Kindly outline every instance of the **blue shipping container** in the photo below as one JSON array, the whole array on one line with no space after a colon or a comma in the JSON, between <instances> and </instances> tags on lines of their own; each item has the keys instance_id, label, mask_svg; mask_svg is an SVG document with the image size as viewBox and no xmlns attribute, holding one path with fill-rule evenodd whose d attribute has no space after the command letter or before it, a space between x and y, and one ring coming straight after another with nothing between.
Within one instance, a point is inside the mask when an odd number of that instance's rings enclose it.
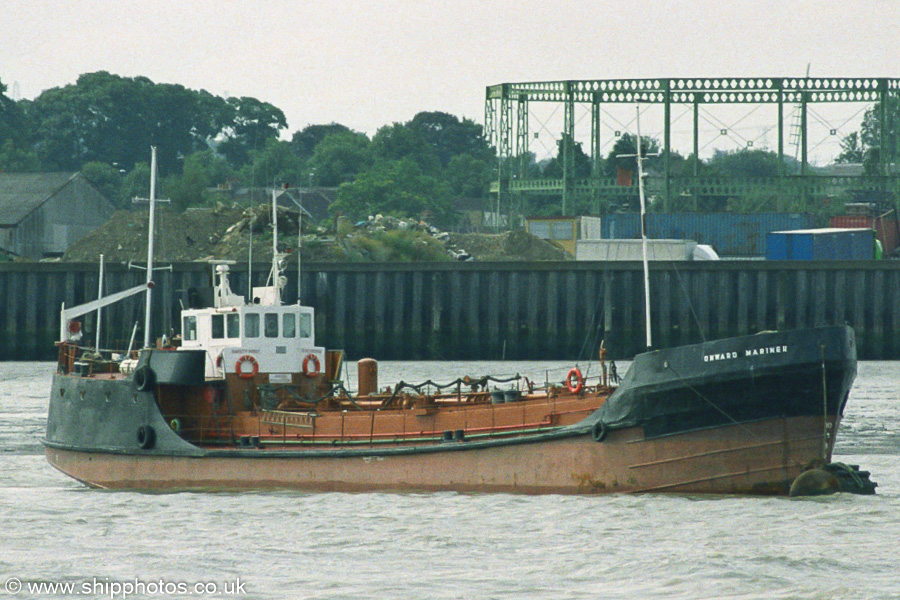
<instances>
[{"instance_id":1,"label":"blue shipping container","mask_svg":"<svg viewBox=\"0 0 900 600\"><path fill-rule=\"evenodd\" d=\"M687 239L712 246L720 256L760 257L765 255L767 234L773 231L808 229L817 226L812 215L797 213L649 213L647 217L648 237L652 239ZM640 237L640 218L638 213L621 213L603 216L602 233L604 239L634 239Z\"/></svg>"},{"instance_id":2,"label":"blue shipping container","mask_svg":"<svg viewBox=\"0 0 900 600\"><path fill-rule=\"evenodd\" d=\"M768 234L766 256L767 260L870 260L874 258L875 231L870 229L853 229L826 228L802 230L772 232Z\"/></svg>"}]
</instances>

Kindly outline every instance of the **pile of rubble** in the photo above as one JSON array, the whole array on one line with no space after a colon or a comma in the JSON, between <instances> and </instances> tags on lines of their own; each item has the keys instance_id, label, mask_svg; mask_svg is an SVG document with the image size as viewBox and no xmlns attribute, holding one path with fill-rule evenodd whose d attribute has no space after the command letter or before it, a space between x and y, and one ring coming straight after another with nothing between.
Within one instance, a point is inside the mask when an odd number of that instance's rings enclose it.
<instances>
[{"instance_id":1,"label":"pile of rubble","mask_svg":"<svg viewBox=\"0 0 900 600\"><path fill-rule=\"evenodd\" d=\"M423 221L376 215L354 224L340 217L327 227L302 219L296 210L279 207L277 213L280 250L289 251L301 244L303 261L312 262L361 262L450 260L461 261L499 261L566 260L572 258L557 246L521 231L492 234L462 234L445 232ZM248 208L219 205L209 209L191 209L182 214L160 210L157 216L156 260L170 262L220 260L247 261L252 252L253 259L264 261L272 254L272 215L269 206L259 205ZM94 262L102 252L108 261L121 262L146 259L147 212L120 211L106 224L71 247L64 257L65 261ZM301 225L302 233L298 241L298 229Z\"/></svg>"},{"instance_id":2,"label":"pile of rubble","mask_svg":"<svg viewBox=\"0 0 900 600\"><path fill-rule=\"evenodd\" d=\"M358 231L386 232L394 230L416 232L432 237L443 245L448 255L453 259L459 261L470 261L475 259L466 250L461 248L451 239L451 235L425 222L409 218L405 219L378 214L356 224L354 228Z\"/></svg>"}]
</instances>

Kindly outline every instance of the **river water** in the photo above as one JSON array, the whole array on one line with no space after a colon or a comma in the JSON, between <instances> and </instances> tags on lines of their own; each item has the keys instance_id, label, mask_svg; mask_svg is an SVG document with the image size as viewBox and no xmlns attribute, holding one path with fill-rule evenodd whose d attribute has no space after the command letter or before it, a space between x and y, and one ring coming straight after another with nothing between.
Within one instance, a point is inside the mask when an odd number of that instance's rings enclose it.
<instances>
[{"instance_id":1,"label":"river water","mask_svg":"<svg viewBox=\"0 0 900 600\"><path fill-rule=\"evenodd\" d=\"M0 363L0 596L31 598L487 599L492 598L582 599L714 598L769 599L900 599L900 560L895 553L900 534L900 362L869 362L861 364L838 440L835 460L862 465L879 484L877 496L836 495L811 499L645 495L580 497L442 493L430 494L191 493L147 494L88 490L47 465L41 444L47 415L47 399L54 363ZM545 363L402 363L381 363L381 382L447 380L459 375L527 373L543 382ZM560 380L559 370L545 376Z\"/></svg>"}]
</instances>

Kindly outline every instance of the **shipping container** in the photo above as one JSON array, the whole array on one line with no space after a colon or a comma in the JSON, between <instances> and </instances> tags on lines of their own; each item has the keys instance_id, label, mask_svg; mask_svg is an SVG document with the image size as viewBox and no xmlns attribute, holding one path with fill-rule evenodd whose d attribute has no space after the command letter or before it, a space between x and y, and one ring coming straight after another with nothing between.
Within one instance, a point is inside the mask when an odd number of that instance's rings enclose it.
<instances>
[{"instance_id":1,"label":"shipping container","mask_svg":"<svg viewBox=\"0 0 900 600\"><path fill-rule=\"evenodd\" d=\"M875 231L871 229L822 228L802 230L770 232L767 237L766 259L771 260L870 260L874 258Z\"/></svg>"},{"instance_id":2,"label":"shipping container","mask_svg":"<svg viewBox=\"0 0 900 600\"><path fill-rule=\"evenodd\" d=\"M900 225L896 218L879 217L875 217L860 215L843 215L830 218L830 223L831 227L840 228L867 228L876 230L877 239L881 242L884 255L887 256L893 254L898 245L898 238L900 238ZM889 214L893 214L892 210Z\"/></svg>"},{"instance_id":3,"label":"shipping container","mask_svg":"<svg viewBox=\"0 0 900 600\"><path fill-rule=\"evenodd\" d=\"M797 213L649 213L647 217L647 236L652 239L688 239L713 247L720 256L760 257L766 254L766 237L769 232L812 228L818 225L812 215ZM604 239L632 239L640 237L640 217L638 213L607 214L602 225Z\"/></svg>"},{"instance_id":4,"label":"shipping container","mask_svg":"<svg viewBox=\"0 0 900 600\"><path fill-rule=\"evenodd\" d=\"M642 240L636 239L595 240L580 240L576 242L576 260L583 261L643 261L643 247ZM649 261L685 261L693 259L697 243L690 240L655 240L648 240L647 249L647 256Z\"/></svg>"},{"instance_id":5,"label":"shipping container","mask_svg":"<svg viewBox=\"0 0 900 600\"><path fill-rule=\"evenodd\" d=\"M526 231L541 239L551 240L572 255L576 253L575 243L579 239L600 239L602 232L602 219L598 217L576 216L560 217L526 217Z\"/></svg>"}]
</instances>

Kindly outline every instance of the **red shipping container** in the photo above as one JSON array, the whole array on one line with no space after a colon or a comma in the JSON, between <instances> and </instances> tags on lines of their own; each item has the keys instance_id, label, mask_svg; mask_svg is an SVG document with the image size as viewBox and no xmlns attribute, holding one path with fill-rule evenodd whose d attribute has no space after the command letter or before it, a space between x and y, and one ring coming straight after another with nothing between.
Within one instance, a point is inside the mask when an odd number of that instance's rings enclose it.
<instances>
[{"instance_id":1,"label":"red shipping container","mask_svg":"<svg viewBox=\"0 0 900 600\"><path fill-rule=\"evenodd\" d=\"M878 217L873 217L857 215L844 215L831 218L830 223L831 227L840 228L862 228L875 229L877 238L881 242L884 256L888 256L892 254L897 247L900 236L899 224L896 218Z\"/></svg>"}]
</instances>

